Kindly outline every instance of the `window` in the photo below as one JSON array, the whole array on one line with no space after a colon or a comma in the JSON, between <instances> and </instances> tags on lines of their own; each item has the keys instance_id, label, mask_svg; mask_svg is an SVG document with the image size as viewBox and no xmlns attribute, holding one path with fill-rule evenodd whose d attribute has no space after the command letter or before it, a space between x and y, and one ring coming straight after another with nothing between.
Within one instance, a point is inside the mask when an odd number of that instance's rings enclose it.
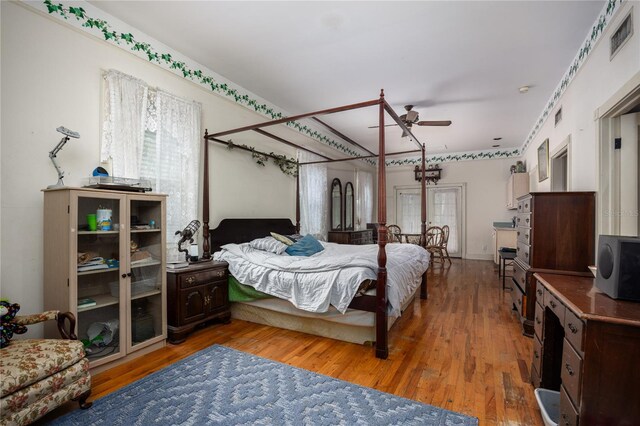
<instances>
[{"instance_id":1,"label":"window","mask_svg":"<svg viewBox=\"0 0 640 426\"><path fill-rule=\"evenodd\" d=\"M105 111L101 155L102 161L112 158L113 169L112 174L118 177L149 179L155 192L168 194L166 225L167 235L171 236L198 216L200 140L201 135L200 122L201 108L199 104L179 98L162 90L149 88L144 82L111 69L105 75ZM168 256L178 255L177 247L173 238L167 238Z\"/></svg>"}]
</instances>

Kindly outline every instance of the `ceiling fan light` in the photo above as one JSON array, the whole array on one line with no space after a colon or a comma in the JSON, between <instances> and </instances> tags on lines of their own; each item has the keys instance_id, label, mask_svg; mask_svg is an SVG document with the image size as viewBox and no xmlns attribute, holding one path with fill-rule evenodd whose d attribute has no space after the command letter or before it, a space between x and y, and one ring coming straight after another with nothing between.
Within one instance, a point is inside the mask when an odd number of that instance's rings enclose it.
<instances>
[{"instance_id":1,"label":"ceiling fan light","mask_svg":"<svg viewBox=\"0 0 640 426\"><path fill-rule=\"evenodd\" d=\"M418 121L418 112L411 110L412 111L408 111L406 115L405 121L410 123L414 123Z\"/></svg>"},{"instance_id":2,"label":"ceiling fan light","mask_svg":"<svg viewBox=\"0 0 640 426\"><path fill-rule=\"evenodd\" d=\"M401 136L403 138L408 136L408 134L404 129Z\"/></svg>"}]
</instances>

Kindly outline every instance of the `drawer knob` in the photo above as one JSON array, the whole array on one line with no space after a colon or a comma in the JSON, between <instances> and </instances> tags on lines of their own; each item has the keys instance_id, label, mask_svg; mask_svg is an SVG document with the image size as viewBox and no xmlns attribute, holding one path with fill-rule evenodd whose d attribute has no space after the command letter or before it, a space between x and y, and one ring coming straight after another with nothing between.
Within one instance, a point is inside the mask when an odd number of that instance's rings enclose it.
<instances>
[{"instance_id":1,"label":"drawer knob","mask_svg":"<svg viewBox=\"0 0 640 426\"><path fill-rule=\"evenodd\" d=\"M186 282L189 284L193 284L195 282L195 278L194 276L190 276L186 278Z\"/></svg>"},{"instance_id":2,"label":"drawer knob","mask_svg":"<svg viewBox=\"0 0 640 426\"><path fill-rule=\"evenodd\" d=\"M576 334L578 331L577 327L575 327L572 323L568 323L568 327L573 334Z\"/></svg>"},{"instance_id":3,"label":"drawer knob","mask_svg":"<svg viewBox=\"0 0 640 426\"><path fill-rule=\"evenodd\" d=\"M528 208L529 207L528 203L525 203L525 208Z\"/></svg>"},{"instance_id":4,"label":"drawer knob","mask_svg":"<svg viewBox=\"0 0 640 426\"><path fill-rule=\"evenodd\" d=\"M218 271L216 275L219 277L225 276L223 275L225 274L224 271Z\"/></svg>"},{"instance_id":5,"label":"drawer knob","mask_svg":"<svg viewBox=\"0 0 640 426\"><path fill-rule=\"evenodd\" d=\"M552 299L549 303L551 307L555 309L557 305Z\"/></svg>"},{"instance_id":6,"label":"drawer knob","mask_svg":"<svg viewBox=\"0 0 640 426\"><path fill-rule=\"evenodd\" d=\"M528 222L529 224L530 219L528 218L525 220L527 224Z\"/></svg>"},{"instance_id":7,"label":"drawer knob","mask_svg":"<svg viewBox=\"0 0 640 426\"><path fill-rule=\"evenodd\" d=\"M537 290L537 294L541 297L542 297L542 290Z\"/></svg>"},{"instance_id":8,"label":"drawer knob","mask_svg":"<svg viewBox=\"0 0 640 426\"><path fill-rule=\"evenodd\" d=\"M561 417L562 417L565 426L569 426L570 424L569 420L568 419L568 415L567 417L566 413L563 413Z\"/></svg>"},{"instance_id":9,"label":"drawer knob","mask_svg":"<svg viewBox=\"0 0 640 426\"><path fill-rule=\"evenodd\" d=\"M572 376L574 375L574 372L571 367L569 363L565 363L565 367L569 375Z\"/></svg>"},{"instance_id":10,"label":"drawer knob","mask_svg":"<svg viewBox=\"0 0 640 426\"><path fill-rule=\"evenodd\" d=\"M539 355L537 350L534 350L534 357L537 359L539 359Z\"/></svg>"},{"instance_id":11,"label":"drawer knob","mask_svg":"<svg viewBox=\"0 0 640 426\"><path fill-rule=\"evenodd\" d=\"M540 318L536 316L535 319L537 324L541 324L542 323L540 319L538 319Z\"/></svg>"},{"instance_id":12,"label":"drawer knob","mask_svg":"<svg viewBox=\"0 0 640 426\"><path fill-rule=\"evenodd\" d=\"M520 231L517 231L517 236L520 236Z\"/></svg>"}]
</instances>

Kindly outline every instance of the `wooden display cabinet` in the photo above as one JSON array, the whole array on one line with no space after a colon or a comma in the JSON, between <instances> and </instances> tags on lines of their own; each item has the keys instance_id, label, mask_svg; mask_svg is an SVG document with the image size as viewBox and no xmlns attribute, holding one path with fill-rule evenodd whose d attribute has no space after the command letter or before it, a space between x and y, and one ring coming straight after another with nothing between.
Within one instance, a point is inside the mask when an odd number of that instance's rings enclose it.
<instances>
[{"instance_id":1,"label":"wooden display cabinet","mask_svg":"<svg viewBox=\"0 0 640 426\"><path fill-rule=\"evenodd\" d=\"M175 344L183 342L188 334L192 332L195 328L215 319L220 319L224 323L228 323L231 315L228 294L228 264L224 262L209 261L193 264L183 269L167 270L168 298L171 302L168 307L168 333L169 341Z\"/></svg>"},{"instance_id":2,"label":"wooden display cabinet","mask_svg":"<svg viewBox=\"0 0 640 426\"><path fill-rule=\"evenodd\" d=\"M76 316L78 338L84 341L91 368L104 367L114 361L120 362L139 354L164 346L167 334L166 327L165 225L166 209L166 195L81 188L63 188L44 191L44 309L70 311ZM87 215L96 213L98 209L111 211L110 229L90 229ZM108 263L94 268L83 264L83 258L103 257ZM52 323L45 328L45 335L49 337L58 335Z\"/></svg>"}]
</instances>

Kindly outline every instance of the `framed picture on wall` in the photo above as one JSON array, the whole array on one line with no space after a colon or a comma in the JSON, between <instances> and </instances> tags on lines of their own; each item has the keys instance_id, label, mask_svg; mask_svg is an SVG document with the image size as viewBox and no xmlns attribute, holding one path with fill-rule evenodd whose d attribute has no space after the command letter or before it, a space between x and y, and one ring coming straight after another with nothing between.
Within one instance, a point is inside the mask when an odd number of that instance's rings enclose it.
<instances>
[{"instance_id":1,"label":"framed picture on wall","mask_svg":"<svg viewBox=\"0 0 640 426\"><path fill-rule=\"evenodd\" d=\"M546 180L549 176L549 139L547 138L538 148L537 155L538 153L538 172L539 182Z\"/></svg>"}]
</instances>

